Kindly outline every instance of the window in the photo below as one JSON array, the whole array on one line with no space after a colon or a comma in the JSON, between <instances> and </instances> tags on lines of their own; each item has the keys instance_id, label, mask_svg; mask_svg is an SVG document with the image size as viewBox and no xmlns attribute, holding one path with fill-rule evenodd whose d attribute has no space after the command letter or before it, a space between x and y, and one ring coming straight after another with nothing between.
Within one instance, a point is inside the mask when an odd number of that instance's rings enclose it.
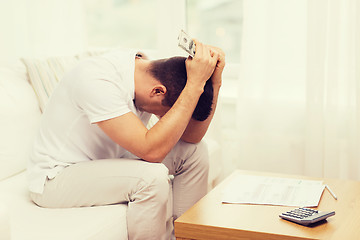
<instances>
[{"instance_id":1,"label":"window","mask_svg":"<svg viewBox=\"0 0 360 240\"><path fill-rule=\"evenodd\" d=\"M98 47L125 47L147 49L157 49L160 45L163 51L165 46L167 52L172 46L177 49L176 38L181 26L185 26L188 33L192 36L206 43L221 47L225 51L227 58L227 63L239 63L240 59L241 32L242 20L242 0L83 0L84 9L87 45L91 48Z\"/></svg>"},{"instance_id":2,"label":"window","mask_svg":"<svg viewBox=\"0 0 360 240\"><path fill-rule=\"evenodd\" d=\"M156 10L157 0L83 0L87 41L88 48L98 48L125 47L132 48L153 49L157 47L157 14Z\"/></svg>"},{"instance_id":3,"label":"window","mask_svg":"<svg viewBox=\"0 0 360 240\"><path fill-rule=\"evenodd\" d=\"M240 57L241 34L242 18L242 0L187 0L187 22L189 34L202 41L209 44L221 47L226 54L228 64L229 63L240 63Z\"/></svg>"},{"instance_id":4,"label":"window","mask_svg":"<svg viewBox=\"0 0 360 240\"><path fill-rule=\"evenodd\" d=\"M237 96L237 84L240 64L242 21L243 21L242 0L186 0L187 24L187 29L190 35L208 44L222 48L226 55L226 66L223 73L223 85L221 93L223 103L233 108L235 107Z\"/></svg>"}]
</instances>

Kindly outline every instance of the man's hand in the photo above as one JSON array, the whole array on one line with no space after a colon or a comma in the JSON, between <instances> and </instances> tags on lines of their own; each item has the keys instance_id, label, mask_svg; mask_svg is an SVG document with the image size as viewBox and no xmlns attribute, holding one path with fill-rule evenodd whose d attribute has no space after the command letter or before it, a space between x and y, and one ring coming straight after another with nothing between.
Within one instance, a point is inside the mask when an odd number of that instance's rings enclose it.
<instances>
[{"instance_id":1,"label":"man's hand","mask_svg":"<svg viewBox=\"0 0 360 240\"><path fill-rule=\"evenodd\" d=\"M218 51L213 50L208 46L196 40L194 40L196 47L196 52L194 58L189 57L186 61L187 79L187 84L195 86L199 86L203 89L207 80L212 76L219 61L219 55Z\"/></svg>"},{"instance_id":2,"label":"man's hand","mask_svg":"<svg viewBox=\"0 0 360 240\"><path fill-rule=\"evenodd\" d=\"M225 54L222 49L221 49L217 47L208 45L208 47L210 50L210 54L212 55L216 55L218 56L218 60L214 71L211 77L212 81L214 86L216 86L220 87L222 83L222 73L225 66Z\"/></svg>"}]
</instances>

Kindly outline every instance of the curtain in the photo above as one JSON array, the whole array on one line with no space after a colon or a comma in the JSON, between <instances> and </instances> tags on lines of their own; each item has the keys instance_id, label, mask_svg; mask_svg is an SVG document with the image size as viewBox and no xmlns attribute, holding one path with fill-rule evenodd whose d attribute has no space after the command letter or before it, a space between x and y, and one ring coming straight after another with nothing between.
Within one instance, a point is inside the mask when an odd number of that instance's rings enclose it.
<instances>
[{"instance_id":1,"label":"curtain","mask_svg":"<svg viewBox=\"0 0 360 240\"><path fill-rule=\"evenodd\" d=\"M360 36L360 3L356 0L322 0L316 1L278 0L244 0L244 15L240 75L238 86L237 119L237 143L239 147L235 167L249 170L268 171L324 177L332 177L360 179L360 100L360 60L359 44Z\"/></svg>"},{"instance_id":2,"label":"curtain","mask_svg":"<svg viewBox=\"0 0 360 240\"><path fill-rule=\"evenodd\" d=\"M0 1L0 58L6 60L12 57L62 55L71 54L81 52L86 44L84 34L85 29L83 25L83 15L82 2L79 0L55 0L51 1L43 0L13 0L9 1Z\"/></svg>"},{"instance_id":3,"label":"curtain","mask_svg":"<svg viewBox=\"0 0 360 240\"><path fill-rule=\"evenodd\" d=\"M315 175L355 179L360 180L360 49L360 2L356 0L321 0L321 1L308 1L308 44L306 96L306 131L305 160L306 172ZM316 164L314 169L312 163Z\"/></svg>"}]
</instances>

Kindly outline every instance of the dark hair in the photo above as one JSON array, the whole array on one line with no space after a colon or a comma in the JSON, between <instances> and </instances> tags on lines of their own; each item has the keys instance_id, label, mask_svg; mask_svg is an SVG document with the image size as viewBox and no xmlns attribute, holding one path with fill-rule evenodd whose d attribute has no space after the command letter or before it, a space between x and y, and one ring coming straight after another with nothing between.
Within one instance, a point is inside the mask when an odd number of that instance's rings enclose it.
<instances>
[{"instance_id":1,"label":"dark hair","mask_svg":"<svg viewBox=\"0 0 360 240\"><path fill-rule=\"evenodd\" d=\"M187 75L185 62L186 58L184 57L174 57L165 59L155 60L151 62L149 70L153 77L160 81L166 88L167 92L163 101L162 105L172 107L174 103L175 103L186 84L187 79ZM199 121L203 121L207 119L210 114L212 109L213 95L213 87L210 78L206 83L204 87L204 91L200 97L196 107L193 113L192 118Z\"/></svg>"}]
</instances>

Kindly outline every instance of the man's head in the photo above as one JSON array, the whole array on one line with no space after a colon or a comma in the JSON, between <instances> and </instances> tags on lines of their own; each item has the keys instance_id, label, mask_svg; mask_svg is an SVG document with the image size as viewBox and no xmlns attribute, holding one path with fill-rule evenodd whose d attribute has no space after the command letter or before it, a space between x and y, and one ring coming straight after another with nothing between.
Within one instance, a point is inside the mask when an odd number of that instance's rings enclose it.
<instances>
[{"instance_id":1,"label":"man's head","mask_svg":"<svg viewBox=\"0 0 360 240\"><path fill-rule=\"evenodd\" d=\"M158 80L166 89L166 92L163 100L162 101L162 106L172 107L176 101L186 84L187 79L187 75L185 63L186 57L173 57L171 58L156 60L150 62L148 70L151 76ZM213 99L213 89L212 85L211 80L207 80L204 90L193 113L192 118L199 121L203 121L207 119L211 112L211 108Z\"/></svg>"}]
</instances>

